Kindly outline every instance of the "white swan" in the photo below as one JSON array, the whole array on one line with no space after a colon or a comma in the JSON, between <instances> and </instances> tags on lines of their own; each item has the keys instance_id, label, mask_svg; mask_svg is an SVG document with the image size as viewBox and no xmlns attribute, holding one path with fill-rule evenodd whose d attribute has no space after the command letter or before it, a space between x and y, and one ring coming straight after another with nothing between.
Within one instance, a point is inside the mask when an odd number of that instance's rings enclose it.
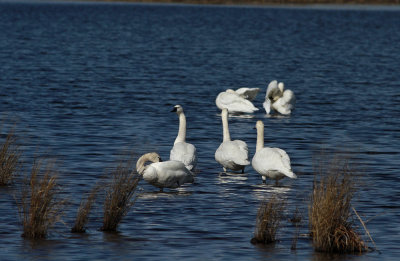
<instances>
[{"instance_id":1,"label":"white swan","mask_svg":"<svg viewBox=\"0 0 400 261\"><path fill-rule=\"evenodd\" d=\"M165 188L176 188L180 186L185 183L194 183L194 176L192 172L188 170L182 162L178 161L168 161L162 162L160 157L157 153L153 152L151 153L147 153L141 156L138 160L136 166L137 172L150 184L156 187L160 188L161 192ZM154 162L146 166L144 164L149 161Z\"/></svg>"},{"instance_id":2,"label":"white swan","mask_svg":"<svg viewBox=\"0 0 400 261\"><path fill-rule=\"evenodd\" d=\"M170 152L170 160L175 160L183 162L189 170L193 170L197 163L197 154L195 146L191 144L186 142L186 118L183 109L180 105L176 105L172 111L177 113L179 117L179 129L178 134L175 140L174 145Z\"/></svg>"},{"instance_id":3,"label":"white swan","mask_svg":"<svg viewBox=\"0 0 400 261\"><path fill-rule=\"evenodd\" d=\"M276 80L270 82L267 89L266 93L265 102L263 103L263 107L268 115L273 110L277 111L281 114L286 115L290 115L292 110L294 109L295 99L294 93L290 90L284 90L284 83L280 82L279 85Z\"/></svg>"},{"instance_id":4,"label":"white swan","mask_svg":"<svg viewBox=\"0 0 400 261\"><path fill-rule=\"evenodd\" d=\"M252 166L262 177L264 184L266 181L266 177L270 178L275 180L277 185L279 180L285 177L296 178L298 177L292 172L291 168L290 159L288 155L283 149L277 148L264 147L264 125L262 121L257 121L256 125L257 133L257 139L256 152L252 160Z\"/></svg>"},{"instance_id":5,"label":"white swan","mask_svg":"<svg viewBox=\"0 0 400 261\"><path fill-rule=\"evenodd\" d=\"M228 169L235 171L243 170L242 171L243 174L245 166L251 164L248 160L248 149L247 145L244 141L238 140L231 141L229 132L228 121L228 109L223 109L221 114L223 127L223 141L218 148L215 153L215 160L222 165L225 172Z\"/></svg>"},{"instance_id":6,"label":"white swan","mask_svg":"<svg viewBox=\"0 0 400 261\"><path fill-rule=\"evenodd\" d=\"M231 113L254 113L252 112L259 110L252 103L252 102L243 97L238 93L231 89L229 89L224 92L219 93L216 99L216 103L217 107L221 110L225 108Z\"/></svg>"}]
</instances>

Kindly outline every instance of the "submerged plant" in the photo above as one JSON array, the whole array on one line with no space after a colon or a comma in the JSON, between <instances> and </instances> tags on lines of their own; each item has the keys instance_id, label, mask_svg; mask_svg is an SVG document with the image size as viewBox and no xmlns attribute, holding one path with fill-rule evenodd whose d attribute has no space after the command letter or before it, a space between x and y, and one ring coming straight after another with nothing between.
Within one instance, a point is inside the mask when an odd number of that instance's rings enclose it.
<instances>
[{"instance_id":1,"label":"submerged plant","mask_svg":"<svg viewBox=\"0 0 400 261\"><path fill-rule=\"evenodd\" d=\"M98 194L99 188L100 190L99 186L95 186L91 191L87 197L83 200L82 201L78 210L74 225L71 230L72 233L84 233L86 230L86 225L88 221L90 212Z\"/></svg>"},{"instance_id":2,"label":"submerged plant","mask_svg":"<svg viewBox=\"0 0 400 261\"><path fill-rule=\"evenodd\" d=\"M20 164L20 155L21 155L17 141L14 131L11 130L6 137L5 140L0 143L0 186L2 186L10 184L19 168Z\"/></svg>"},{"instance_id":3,"label":"submerged plant","mask_svg":"<svg viewBox=\"0 0 400 261\"><path fill-rule=\"evenodd\" d=\"M351 202L356 190L355 182L356 178L355 174L350 167L348 160L337 157L335 158L322 161L322 165L319 165L319 171L316 175L314 182L309 209L309 225L314 247L316 251L332 253L349 253L362 252L367 250L367 246L359 234L355 231L352 219Z\"/></svg>"},{"instance_id":4,"label":"submerged plant","mask_svg":"<svg viewBox=\"0 0 400 261\"><path fill-rule=\"evenodd\" d=\"M106 187L106 195L104 204L103 223L101 230L106 231L116 231L118 225L122 219L128 212L135 202L137 197L136 189L141 177L136 171L134 167L135 165L132 157L131 159L125 161L121 161L114 171L113 170L110 176L111 180Z\"/></svg>"},{"instance_id":5,"label":"submerged plant","mask_svg":"<svg viewBox=\"0 0 400 261\"><path fill-rule=\"evenodd\" d=\"M45 238L47 235L48 229L56 223L61 221L66 200L60 199L58 197L60 189L57 183L57 173L52 163L47 163L43 168L43 160L34 161L30 175L26 177L22 185L21 196L17 202L23 227L23 237L35 239L40 238Z\"/></svg>"},{"instance_id":6,"label":"submerged plant","mask_svg":"<svg viewBox=\"0 0 400 261\"><path fill-rule=\"evenodd\" d=\"M263 244L267 244L272 243L276 241L276 233L280 226L280 222L283 216L283 212L285 208L285 201L274 196L268 200L270 201L263 201L260 206L257 215L255 229L254 237L252 238L251 243L256 244L260 243Z\"/></svg>"}]
</instances>

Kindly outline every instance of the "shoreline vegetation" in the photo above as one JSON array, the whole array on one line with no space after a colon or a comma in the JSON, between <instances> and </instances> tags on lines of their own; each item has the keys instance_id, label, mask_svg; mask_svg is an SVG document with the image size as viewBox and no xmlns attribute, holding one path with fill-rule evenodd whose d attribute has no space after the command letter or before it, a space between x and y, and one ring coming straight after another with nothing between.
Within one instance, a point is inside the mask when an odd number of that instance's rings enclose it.
<instances>
[{"instance_id":1,"label":"shoreline vegetation","mask_svg":"<svg viewBox=\"0 0 400 261\"><path fill-rule=\"evenodd\" d=\"M148 3L173 4L196 4L219 5L313 5L334 4L343 5L400 5L400 0L84 0L87 1L116 2Z\"/></svg>"}]
</instances>

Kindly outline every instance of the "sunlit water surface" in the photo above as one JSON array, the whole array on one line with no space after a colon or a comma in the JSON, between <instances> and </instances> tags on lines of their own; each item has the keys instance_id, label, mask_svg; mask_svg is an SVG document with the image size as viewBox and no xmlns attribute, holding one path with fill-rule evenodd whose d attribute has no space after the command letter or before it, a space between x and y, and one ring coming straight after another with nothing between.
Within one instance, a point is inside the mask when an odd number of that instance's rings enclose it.
<instances>
[{"instance_id":1,"label":"sunlit water surface","mask_svg":"<svg viewBox=\"0 0 400 261\"><path fill-rule=\"evenodd\" d=\"M60 224L51 230L46 240L32 241L22 238L15 196L21 187L19 179L11 186L0 189L0 251L2 260L98 260L102 259L177 260L263 260L267 259L314 260L390 260L400 256L399 200L400 100L400 10L387 8L294 8L230 7L77 3L22 3L2 2L0 6L0 108L2 119L2 139L13 125L23 149L23 157L28 167L33 158L39 155L56 159L63 193L70 203L65 210L64 225ZM364 178L362 186L353 203L364 220L381 254L376 251L358 256L331 257L314 252L310 240L304 236L299 237L296 250L290 250L295 230L293 224L284 220L276 244L266 247L255 246L251 244L257 210L261 201L275 194L287 200L286 220L299 208L304 215L299 234L308 234L307 206L313 180L314 157L323 149L345 151L351 155ZM98 230L102 224L102 204L100 199L92 213L86 235L69 233L81 199L116 162L124 151L133 151L139 154L156 150L166 160L178 130L178 116L170 111L175 104L183 105L188 123L187 140L197 147L199 159L195 184L162 193L144 182L140 183L141 196L118 228L118 233L105 233ZM244 86L262 88L254 103L260 110L251 117L229 117L231 138L247 141L252 158L255 151L256 133L254 128L256 120L264 120L266 145L280 147L289 153L297 180L282 180L281 186L275 187L273 182L263 186L260 176L249 166L243 174L221 174L222 168L214 161L214 153L222 140L222 131L219 112L215 105L215 98L220 91ZM296 109L291 117L266 117L262 104L268 82L275 79L285 82L286 87L293 90L297 98Z\"/></svg>"}]
</instances>

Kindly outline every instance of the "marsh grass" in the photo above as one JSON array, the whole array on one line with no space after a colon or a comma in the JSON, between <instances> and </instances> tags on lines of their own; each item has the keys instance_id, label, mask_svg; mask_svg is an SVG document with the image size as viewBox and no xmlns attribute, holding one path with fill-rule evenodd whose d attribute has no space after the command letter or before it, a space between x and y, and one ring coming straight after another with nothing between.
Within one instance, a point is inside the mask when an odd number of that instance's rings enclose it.
<instances>
[{"instance_id":1,"label":"marsh grass","mask_svg":"<svg viewBox=\"0 0 400 261\"><path fill-rule=\"evenodd\" d=\"M11 130L5 138L5 140L0 143L0 186L9 185L12 181L15 175L20 169L20 158L21 154L19 145L17 143L17 139L13 130Z\"/></svg>"},{"instance_id":2,"label":"marsh grass","mask_svg":"<svg viewBox=\"0 0 400 261\"><path fill-rule=\"evenodd\" d=\"M34 239L45 238L47 235L49 227L50 229L56 222L62 222L62 218L67 200L59 198L61 190L57 183L57 172L54 163L44 162L44 160L36 160L33 164L31 171L30 176L26 176L23 182L21 190L21 196L17 202L19 209L20 217L22 221L23 231L22 237Z\"/></svg>"},{"instance_id":3,"label":"marsh grass","mask_svg":"<svg viewBox=\"0 0 400 261\"><path fill-rule=\"evenodd\" d=\"M82 201L78 210L74 225L71 230L72 233L85 233L86 231L86 226L88 222L89 218L89 215L96 200L96 198L100 189L100 186L96 185L90 192L87 197L83 200Z\"/></svg>"},{"instance_id":4,"label":"marsh grass","mask_svg":"<svg viewBox=\"0 0 400 261\"><path fill-rule=\"evenodd\" d=\"M283 216L283 212L285 208L285 201L276 197L277 196L273 196L267 201L263 201L261 204L257 213L255 229L254 236L251 240L251 243L256 244L267 244L272 243L276 241L276 233L280 227L280 223Z\"/></svg>"},{"instance_id":5,"label":"marsh grass","mask_svg":"<svg viewBox=\"0 0 400 261\"><path fill-rule=\"evenodd\" d=\"M132 155L128 160L121 161L115 169L115 170L110 173L110 180L106 186L106 192L104 205L103 224L100 229L103 231L116 231L118 225L134 204L137 197L136 189L141 177L135 170L135 162Z\"/></svg>"},{"instance_id":6,"label":"marsh grass","mask_svg":"<svg viewBox=\"0 0 400 261\"><path fill-rule=\"evenodd\" d=\"M318 164L318 168L315 176L309 209L309 225L314 247L316 251L332 253L357 253L367 251L367 246L359 234L355 231L352 213L351 202L356 191L356 183L357 177L355 171L351 167L348 159L341 157L337 157L329 158L327 155L323 156Z\"/></svg>"}]
</instances>

